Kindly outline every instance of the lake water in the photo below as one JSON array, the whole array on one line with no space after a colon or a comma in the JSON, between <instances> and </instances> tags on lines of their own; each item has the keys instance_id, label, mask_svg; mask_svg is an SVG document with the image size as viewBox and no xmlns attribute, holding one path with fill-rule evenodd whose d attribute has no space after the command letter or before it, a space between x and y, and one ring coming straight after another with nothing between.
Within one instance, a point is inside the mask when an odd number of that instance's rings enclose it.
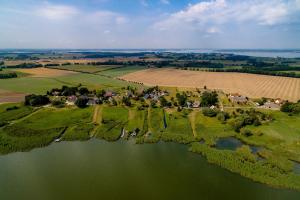
<instances>
[{"instance_id":1,"label":"lake water","mask_svg":"<svg viewBox=\"0 0 300 200\"><path fill-rule=\"evenodd\" d=\"M228 199L259 200L300 199L300 192L276 189L257 183L221 168L207 163L205 159L199 155L188 152L187 146L170 143L136 145L132 141L110 143L98 140L92 140L87 142L67 142L57 143L50 146L25 153L15 153L0 157L0 199L7 200L23 199L55 200L99 199L107 200L114 199L161 199L165 200L172 199L199 199L203 200L212 199Z\"/></svg>"}]
</instances>

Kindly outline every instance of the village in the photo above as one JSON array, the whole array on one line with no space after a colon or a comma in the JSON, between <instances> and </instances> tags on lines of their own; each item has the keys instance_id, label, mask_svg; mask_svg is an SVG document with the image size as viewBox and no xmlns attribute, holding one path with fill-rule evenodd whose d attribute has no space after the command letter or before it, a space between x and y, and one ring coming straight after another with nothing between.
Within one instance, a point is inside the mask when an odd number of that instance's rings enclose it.
<instances>
[{"instance_id":1,"label":"village","mask_svg":"<svg viewBox=\"0 0 300 200\"><path fill-rule=\"evenodd\" d=\"M180 109L199 109L208 107L211 109L218 109L222 111L232 108L255 108L273 110L280 110L281 106L288 101L286 101L279 98L275 99L265 98L255 99L251 99L238 93L234 93L226 94L221 91L208 90L208 88L185 91L174 90L174 88L169 88L157 87L159 86L145 88L143 87L137 88L129 86L115 90L111 89L90 90L87 88L79 86L77 87L72 87L64 86L61 88L55 88L47 92L47 97L49 97L49 103L56 107L73 106L83 107L104 104L112 106L122 105L129 106L136 106L140 109L150 106L154 107L158 106L166 108L172 108L177 107ZM216 100L207 104L203 102L203 94L205 94L216 93Z\"/></svg>"}]
</instances>

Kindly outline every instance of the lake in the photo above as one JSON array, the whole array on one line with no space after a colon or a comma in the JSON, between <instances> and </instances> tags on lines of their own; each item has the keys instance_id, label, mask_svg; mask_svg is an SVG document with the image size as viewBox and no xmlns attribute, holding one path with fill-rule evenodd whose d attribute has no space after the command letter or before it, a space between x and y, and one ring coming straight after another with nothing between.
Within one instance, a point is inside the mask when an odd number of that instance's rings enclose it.
<instances>
[{"instance_id":1,"label":"lake","mask_svg":"<svg viewBox=\"0 0 300 200\"><path fill-rule=\"evenodd\" d=\"M25 200L29 199L50 200L70 199L74 200L81 199L102 199L106 200L113 199L173 199L199 199L203 200L212 199L228 199L259 200L300 199L300 192L272 188L252 181L214 165L209 164L204 158L187 150L187 146L171 143L147 144L137 145L132 141L127 142L123 141L111 143L95 139L87 142L65 142L53 144L47 147L23 153L14 153L0 157L0 199L6 200L17 199Z\"/></svg>"}]
</instances>

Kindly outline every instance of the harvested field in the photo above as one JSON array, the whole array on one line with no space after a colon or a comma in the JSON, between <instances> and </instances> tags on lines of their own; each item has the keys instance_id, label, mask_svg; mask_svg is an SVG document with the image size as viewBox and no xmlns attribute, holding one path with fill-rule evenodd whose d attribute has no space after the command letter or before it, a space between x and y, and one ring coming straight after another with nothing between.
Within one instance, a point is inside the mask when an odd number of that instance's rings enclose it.
<instances>
[{"instance_id":1,"label":"harvested field","mask_svg":"<svg viewBox=\"0 0 300 200\"><path fill-rule=\"evenodd\" d=\"M21 102L25 100L25 95L27 95L23 93L9 92L11 91L1 90L0 88L0 104L3 103L14 103Z\"/></svg>"},{"instance_id":2,"label":"harvested field","mask_svg":"<svg viewBox=\"0 0 300 200\"><path fill-rule=\"evenodd\" d=\"M16 69L15 71L21 72L24 73L31 74L32 77L52 77L65 76L75 74L78 72L74 72L63 70L54 69L44 68L40 67L42 68L23 69Z\"/></svg>"},{"instance_id":3,"label":"harvested field","mask_svg":"<svg viewBox=\"0 0 300 200\"><path fill-rule=\"evenodd\" d=\"M210 89L220 89L227 93L238 93L253 98L267 97L270 98L280 98L292 101L298 101L300 98L300 79L284 77L260 75L239 73L209 72L188 71L172 69L149 69L128 74L119 78L129 81L142 83L153 86L157 85L162 86L176 87L193 88L202 88L206 86Z\"/></svg>"}]
</instances>

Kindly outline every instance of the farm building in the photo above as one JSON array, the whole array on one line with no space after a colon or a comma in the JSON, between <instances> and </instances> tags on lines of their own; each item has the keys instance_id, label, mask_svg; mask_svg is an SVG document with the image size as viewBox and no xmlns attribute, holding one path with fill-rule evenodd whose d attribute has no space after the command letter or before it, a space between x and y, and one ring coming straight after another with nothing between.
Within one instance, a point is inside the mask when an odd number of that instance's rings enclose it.
<instances>
[{"instance_id":1,"label":"farm building","mask_svg":"<svg viewBox=\"0 0 300 200\"><path fill-rule=\"evenodd\" d=\"M229 95L229 100L230 98L231 102L236 103L246 103L248 102L248 98L237 93L234 93Z\"/></svg>"},{"instance_id":2,"label":"farm building","mask_svg":"<svg viewBox=\"0 0 300 200\"><path fill-rule=\"evenodd\" d=\"M66 104L69 105L74 105L77 99L78 98L74 95L70 96L67 98Z\"/></svg>"},{"instance_id":3,"label":"farm building","mask_svg":"<svg viewBox=\"0 0 300 200\"><path fill-rule=\"evenodd\" d=\"M261 107L266 109L279 110L280 109L280 105L273 102L267 101L269 102L267 102L262 106Z\"/></svg>"}]
</instances>

